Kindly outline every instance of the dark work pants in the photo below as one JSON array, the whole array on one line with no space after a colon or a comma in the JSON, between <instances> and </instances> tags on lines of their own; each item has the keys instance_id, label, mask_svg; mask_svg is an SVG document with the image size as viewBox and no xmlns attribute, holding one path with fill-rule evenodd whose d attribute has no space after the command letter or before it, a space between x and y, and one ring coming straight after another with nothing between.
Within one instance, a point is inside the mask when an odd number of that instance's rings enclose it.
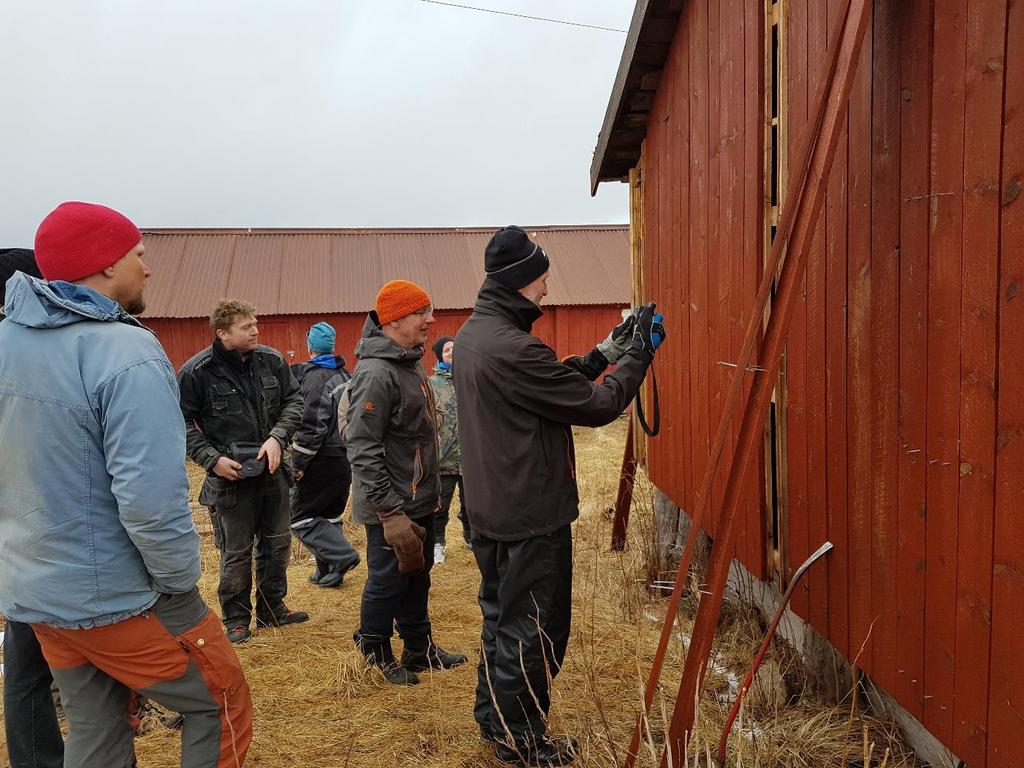
<instances>
[{"instance_id":1,"label":"dark work pants","mask_svg":"<svg viewBox=\"0 0 1024 768\"><path fill-rule=\"evenodd\" d=\"M465 506L462 475L440 474L441 488L439 509L434 519L435 541L443 545L446 543L445 531L450 517L450 508L457 487L459 492L459 511L457 515L462 524L464 541L470 543L470 529Z\"/></svg>"},{"instance_id":2,"label":"dark work pants","mask_svg":"<svg viewBox=\"0 0 1024 768\"><path fill-rule=\"evenodd\" d=\"M287 592L287 578L286 571L290 556L291 534L286 485L283 472L279 471L273 475L265 474L260 477L233 482L234 496L211 508L216 543L221 555L220 581L218 595L224 624L228 629L239 626L247 627L250 623L253 607L251 599L254 543L256 566L256 613L258 619L269 619L286 611L283 602Z\"/></svg>"},{"instance_id":3,"label":"dark work pants","mask_svg":"<svg viewBox=\"0 0 1024 768\"><path fill-rule=\"evenodd\" d=\"M374 656L377 661L387 662L393 659L390 642L395 627L409 650L425 650L428 646L431 630L428 608L428 602L434 541L431 516L413 521L425 528L426 534L423 543L425 570L410 574L401 574L398 569L398 560L393 548L385 542L382 525L366 525L368 574L362 597L360 627L356 634L356 639L365 654Z\"/></svg>"},{"instance_id":4,"label":"dark work pants","mask_svg":"<svg viewBox=\"0 0 1024 768\"><path fill-rule=\"evenodd\" d=\"M4 654L4 676L3 691L5 728L8 754L12 768L61 768L64 760L64 745L51 692L53 678L38 641L30 625L7 620L3 646Z\"/></svg>"},{"instance_id":5,"label":"dark work pants","mask_svg":"<svg viewBox=\"0 0 1024 768\"><path fill-rule=\"evenodd\" d=\"M511 737L520 748L530 749L531 743L544 736L550 702L548 674L553 680L563 663L569 636L571 619L572 553L571 527L567 525L550 534L512 542L498 541L474 534L473 549L482 577L479 600L483 616L482 651L474 716L483 730L497 737Z\"/></svg>"},{"instance_id":6,"label":"dark work pants","mask_svg":"<svg viewBox=\"0 0 1024 768\"><path fill-rule=\"evenodd\" d=\"M333 572L343 572L361 561L359 555L344 535L342 525L342 517L349 495L351 483L351 473L349 463L346 456L323 456L317 455L308 465L301 480L290 491L292 530L315 558L320 576Z\"/></svg>"}]
</instances>

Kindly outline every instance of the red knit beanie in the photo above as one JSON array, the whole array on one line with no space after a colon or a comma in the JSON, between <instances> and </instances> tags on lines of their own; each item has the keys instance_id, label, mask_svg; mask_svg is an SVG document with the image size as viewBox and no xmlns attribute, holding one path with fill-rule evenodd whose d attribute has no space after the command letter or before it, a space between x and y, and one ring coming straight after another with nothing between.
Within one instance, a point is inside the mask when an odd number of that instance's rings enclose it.
<instances>
[{"instance_id":1,"label":"red knit beanie","mask_svg":"<svg viewBox=\"0 0 1024 768\"><path fill-rule=\"evenodd\" d=\"M376 298L375 307L379 322L383 325L411 314L430 305L431 301L424 289L414 283L403 280L392 280L384 285L380 290Z\"/></svg>"},{"instance_id":2,"label":"red knit beanie","mask_svg":"<svg viewBox=\"0 0 1024 768\"><path fill-rule=\"evenodd\" d=\"M37 229L35 240L35 254L37 263L45 279L73 281L95 274L117 262L142 240L141 233L134 223L120 213L102 205L80 202L64 202L46 216Z\"/></svg>"}]
</instances>

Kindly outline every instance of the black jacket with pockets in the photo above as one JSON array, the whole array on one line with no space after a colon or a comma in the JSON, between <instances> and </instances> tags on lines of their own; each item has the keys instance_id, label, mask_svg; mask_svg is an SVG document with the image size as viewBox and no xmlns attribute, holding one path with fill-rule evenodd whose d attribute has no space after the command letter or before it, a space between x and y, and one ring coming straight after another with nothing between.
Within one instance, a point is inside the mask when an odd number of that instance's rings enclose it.
<instances>
[{"instance_id":1,"label":"black jacket with pockets","mask_svg":"<svg viewBox=\"0 0 1024 768\"><path fill-rule=\"evenodd\" d=\"M436 512L440 490L436 415L433 395L422 365L423 347L406 350L381 332L375 313L371 312L364 326L363 335L356 347L357 366L349 386L346 425L346 440L353 481L353 521L362 524L380 524L379 514L399 507L413 520Z\"/></svg>"},{"instance_id":2,"label":"black jacket with pockets","mask_svg":"<svg viewBox=\"0 0 1024 768\"><path fill-rule=\"evenodd\" d=\"M578 518L578 496L571 425L602 426L615 420L637 394L652 358L647 352L630 350L618 360L617 367L598 384L594 383L609 363L596 348L586 355L559 361L553 350L529 332L543 311L519 293L486 278L473 312L456 336L453 372L458 399L458 423L467 511L473 531L494 540L517 540L547 534Z\"/></svg>"},{"instance_id":3,"label":"black jacket with pockets","mask_svg":"<svg viewBox=\"0 0 1024 768\"><path fill-rule=\"evenodd\" d=\"M261 345L244 362L238 352L225 350L219 340L185 362L178 374L181 407L185 422L187 455L208 472L200 503L227 506L229 496L233 496L233 483L212 474L213 467L221 456L230 456L229 447L232 442L262 443L272 435L285 449L302 416L302 397L297 383L287 363L278 351Z\"/></svg>"}]
</instances>

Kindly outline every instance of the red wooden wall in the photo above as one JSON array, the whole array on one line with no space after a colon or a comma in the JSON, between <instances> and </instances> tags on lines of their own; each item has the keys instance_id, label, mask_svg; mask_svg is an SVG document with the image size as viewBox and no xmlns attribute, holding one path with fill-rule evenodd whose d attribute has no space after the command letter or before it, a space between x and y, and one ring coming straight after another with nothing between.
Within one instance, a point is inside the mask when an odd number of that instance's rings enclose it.
<instances>
[{"instance_id":1,"label":"red wooden wall","mask_svg":"<svg viewBox=\"0 0 1024 768\"><path fill-rule=\"evenodd\" d=\"M611 328L621 321L621 306L559 306L545 308L545 315L534 325L534 332L553 348L561 356L586 352L606 336ZM277 349L295 363L306 359L306 334L313 323L320 321L330 322L338 334L336 351L345 357L351 370L355 362L353 350L362 332L365 314L345 314L261 316L259 320L260 342ZM145 324L156 333L176 370L193 355L211 343L212 338L206 318L172 319L144 319ZM436 313L431 335L432 340L445 335L454 336L463 322L469 317L470 311L443 310ZM427 357L430 364L435 362L429 351Z\"/></svg>"},{"instance_id":2,"label":"red wooden wall","mask_svg":"<svg viewBox=\"0 0 1024 768\"><path fill-rule=\"evenodd\" d=\"M711 447L721 418L728 382L748 323L762 263L761 188L763 162L761 137L762 19L757 3L702 1L686 3L650 114L643 161L643 289L665 312L669 336L654 363L662 404L662 435L648 441L648 470L653 481L686 512L695 510ZM755 575L765 578L764 477L751 478L737 546L737 556ZM712 532L724 491L725 477L740 423L737 417L711 494Z\"/></svg>"},{"instance_id":3,"label":"red wooden wall","mask_svg":"<svg viewBox=\"0 0 1024 768\"><path fill-rule=\"evenodd\" d=\"M872 34L867 39L786 356L788 535L782 544L788 573L826 538L837 546L826 565L810 574L793 607L972 768L1024 765L1024 666L1016 656L1024 633L1024 539L1019 512L1024 484L1024 200L1024 5L1010 0L875 0ZM652 111L644 153L644 281L666 310L671 334L658 361L667 431L648 445L651 475L683 508L692 508L730 371L717 364L736 352L763 254L762 108L763 0L691 0L686 6ZM821 81L834 20L843 0L787 0L788 117L791 169ZM737 555L757 567L766 520L748 514Z\"/></svg>"}]
</instances>

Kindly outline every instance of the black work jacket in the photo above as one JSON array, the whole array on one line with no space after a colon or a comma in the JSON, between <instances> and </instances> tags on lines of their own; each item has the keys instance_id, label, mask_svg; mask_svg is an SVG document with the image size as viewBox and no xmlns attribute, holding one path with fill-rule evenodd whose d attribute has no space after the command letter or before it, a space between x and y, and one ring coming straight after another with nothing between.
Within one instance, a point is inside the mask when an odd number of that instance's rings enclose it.
<instances>
[{"instance_id":1,"label":"black work jacket","mask_svg":"<svg viewBox=\"0 0 1024 768\"><path fill-rule=\"evenodd\" d=\"M300 387L303 398L303 410L301 422L294 434L291 446L293 467L303 471L316 456L346 456L346 446L338 428L338 407L341 395L352 376L345 368L345 359L340 356L334 356L335 368L327 368L312 362L304 363L300 370Z\"/></svg>"},{"instance_id":2,"label":"black work jacket","mask_svg":"<svg viewBox=\"0 0 1024 768\"><path fill-rule=\"evenodd\" d=\"M274 349L261 345L244 360L237 351L227 351L218 340L185 363L178 374L180 401L186 428L186 452L191 459L210 472L221 456L229 455L229 445L234 442L262 443L272 436L285 448L299 424L302 414L302 397L298 384L283 356Z\"/></svg>"},{"instance_id":3,"label":"black work jacket","mask_svg":"<svg viewBox=\"0 0 1024 768\"><path fill-rule=\"evenodd\" d=\"M542 314L541 309L518 293L488 278L481 288L473 313L457 334L452 369L458 398L458 429L467 512L473 532L498 540L517 540L550 533L578 518L578 498L571 424L595 427L611 423L636 395L651 362L649 353L629 350L599 385L594 383L609 363L598 349L560 362L552 349L530 333L533 324Z\"/></svg>"}]
</instances>

